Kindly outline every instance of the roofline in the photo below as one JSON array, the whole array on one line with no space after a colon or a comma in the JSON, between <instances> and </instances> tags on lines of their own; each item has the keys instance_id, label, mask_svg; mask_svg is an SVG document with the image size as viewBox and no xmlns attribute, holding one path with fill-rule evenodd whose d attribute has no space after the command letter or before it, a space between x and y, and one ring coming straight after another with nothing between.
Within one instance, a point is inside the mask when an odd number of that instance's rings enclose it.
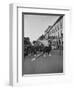
<instances>
[{"instance_id":1,"label":"roofline","mask_svg":"<svg viewBox=\"0 0 74 90\"><path fill-rule=\"evenodd\" d=\"M63 15L59 17L53 25L53 26L51 26L49 30L48 29L47 34L53 27L54 25L55 27L55 24L59 22L59 20L63 18L64 14Z\"/></svg>"}]
</instances>

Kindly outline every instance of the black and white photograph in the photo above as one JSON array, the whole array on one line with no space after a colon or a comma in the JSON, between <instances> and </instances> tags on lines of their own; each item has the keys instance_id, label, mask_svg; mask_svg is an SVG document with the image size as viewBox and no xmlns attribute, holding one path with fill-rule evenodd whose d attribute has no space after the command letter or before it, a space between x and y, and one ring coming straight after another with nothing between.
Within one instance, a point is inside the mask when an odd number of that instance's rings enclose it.
<instances>
[{"instance_id":1,"label":"black and white photograph","mask_svg":"<svg viewBox=\"0 0 74 90\"><path fill-rule=\"evenodd\" d=\"M63 73L63 42L64 44L63 39L63 19L64 15L62 14L48 14L32 13L22 13L22 27L23 33L22 33L23 35L22 40L23 44L22 42L23 49L22 47L23 56L22 54L23 58L21 59L23 60L22 67L22 75L29 74L46 74L59 73Z\"/></svg>"},{"instance_id":2,"label":"black and white photograph","mask_svg":"<svg viewBox=\"0 0 74 90\"><path fill-rule=\"evenodd\" d=\"M52 83L52 85L58 83L65 83L70 82L71 78L71 71L73 71L71 67L71 64L72 62L69 56L70 56L70 52L72 54L70 51L70 43L71 39L72 41L74 40L70 38L70 32L71 26L70 28L71 20L71 11L69 8L61 7L48 6L39 7L38 5L34 7L35 6L25 6L25 4L11 4L10 7L10 35L9 33L10 37L10 61L9 63L10 71L9 75L10 81L9 81L12 86L34 85L38 85L41 86L42 84L45 85L49 84L48 85Z\"/></svg>"}]
</instances>

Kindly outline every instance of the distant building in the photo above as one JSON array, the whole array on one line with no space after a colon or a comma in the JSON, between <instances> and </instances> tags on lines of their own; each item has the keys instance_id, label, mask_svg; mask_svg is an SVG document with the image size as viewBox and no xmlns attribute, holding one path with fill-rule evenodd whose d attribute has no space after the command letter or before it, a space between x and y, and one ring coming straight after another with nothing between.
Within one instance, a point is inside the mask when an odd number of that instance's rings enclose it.
<instances>
[{"instance_id":1,"label":"distant building","mask_svg":"<svg viewBox=\"0 0 74 90\"><path fill-rule=\"evenodd\" d=\"M50 28L53 26L48 26L48 27L45 31L45 39L48 39L49 35L49 33L48 35Z\"/></svg>"}]
</instances>

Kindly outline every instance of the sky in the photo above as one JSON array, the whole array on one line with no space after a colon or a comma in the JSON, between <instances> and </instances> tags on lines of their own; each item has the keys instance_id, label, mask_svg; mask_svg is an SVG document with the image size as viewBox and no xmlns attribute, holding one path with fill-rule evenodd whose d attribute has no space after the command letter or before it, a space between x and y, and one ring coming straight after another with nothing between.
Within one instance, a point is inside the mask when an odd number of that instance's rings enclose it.
<instances>
[{"instance_id":1,"label":"sky","mask_svg":"<svg viewBox=\"0 0 74 90\"><path fill-rule=\"evenodd\" d=\"M59 17L60 16L50 15L25 15L24 13L24 37L29 37L31 42L34 40L37 40L43 33L44 35L44 31L49 27L47 26L52 26L54 23Z\"/></svg>"}]
</instances>

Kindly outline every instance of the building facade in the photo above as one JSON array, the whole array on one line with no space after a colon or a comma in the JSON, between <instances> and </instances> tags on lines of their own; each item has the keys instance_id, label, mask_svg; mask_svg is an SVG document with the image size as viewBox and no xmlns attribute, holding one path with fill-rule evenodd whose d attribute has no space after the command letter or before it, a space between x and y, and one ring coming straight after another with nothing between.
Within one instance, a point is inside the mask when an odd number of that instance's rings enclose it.
<instances>
[{"instance_id":1,"label":"building facade","mask_svg":"<svg viewBox=\"0 0 74 90\"><path fill-rule=\"evenodd\" d=\"M58 45L60 43L62 46L63 44L63 16L60 16L56 22L49 28L48 28L46 32L45 30L45 38L48 39L52 39L52 41L57 41Z\"/></svg>"}]
</instances>

